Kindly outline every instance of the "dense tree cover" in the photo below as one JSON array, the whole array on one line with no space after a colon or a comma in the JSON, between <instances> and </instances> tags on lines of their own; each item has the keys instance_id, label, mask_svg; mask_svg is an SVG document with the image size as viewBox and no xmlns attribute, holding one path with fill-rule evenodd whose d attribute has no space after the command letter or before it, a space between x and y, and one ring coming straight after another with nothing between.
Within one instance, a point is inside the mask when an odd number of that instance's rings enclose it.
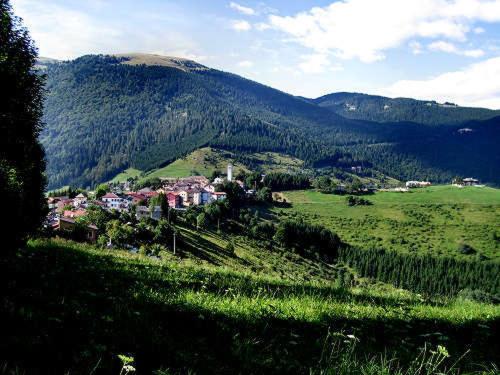
<instances>
[{"instance_id":1,"label":"dense tree cover","mask_svg":"<svg viewBox=\"0 0 500 375\"><path fill-rule=\"evenodd\" d=\"M109 178L128 166L144 170L161 166L197 148L207 145L235 151L242 159L247 152L274 151L295 156L316 167L366 165L400 179L422 179L426 177L435 182L448 180L455 175L471 175L486 181L499 181L498 120L494 119L486 123L474 122L466 125L430 126L414 123L377 123L346 119L318 105L228 73L213 70L187 71L161 66L133 66L121 64L126 57L85 56L70 62L46 64L48 97L45 114L47 125L42 140L47 150L50 187L57 187L70 184L79 186L94 185ZM466 134L457 132L463 126L474 130Z\"/></svg>"},{"instance_id":2,"label":"dense tree cover","mask_svg":"<svg viewBox=\"0 0 500 375\"><path fill-rule=\"evenodd\" d=\"M295 249L302 253L315 252L326 256L330 259L334 259L341 244L341 241L338 235L322 226L308 223L303 221L286 219L280 221L277 227L273 239L283 247Z\"/></svg>"},{"instance_id":3,"label":"dense tree cover","mask_svg":"<svg viewBox=\"0 0 500 375\"><path fill-rule=\"evenodd\" d=\"M0 0L0 131L0 194L3 204L3 210L8 217L3 226L3 232L9 234L3 237L3 250L13 250L29 234L34 232L40 225L45 214L46 206L44 197L45 179L43 173L45 168L43 151L38 141L38 136L42 128L43 77L36 73L35 68L37 50L28 33L18 18L14 16L8 0Z\"/></svg>"},{"instance_id":4,"label":"dense tree cover","mask_svg":"<svg viewBox=\"0 0 500 375\"><path fill-rule=\"evenodd\" d=\"M269 188L274 191L289 190L298 190L305 189L309 188L311 184L308 176L301 174L294 174L274 172L266 175L263 181L263 185Z\"/></svg>"},{"instance_id":5,"label":"dense tree cover","mask_svg":"<svg viewBox=\"0 0 500 375\"><path fill-rule=\"evenodd\" d=\"M434 101L424 101L407 98L397 98L393 99L385 97L356 93L340 92L326 95L312 100L311 101L318 105L331 110L335 113L344 117L355 119L382 122L391 122L410 121L429 125L452 124L459 124L473 120L486 120L500 115L500 110L492 110L481 108L458 107L449 103L444 105L438 103Z\"/></svg>"},{"instance_id":6,"label":"dense tree cover","mask_svg":"<svg viewBox=\"0 0 500 375\"><path fill-rule=\"evenodd\" d=\"M480 260L465 260L427 255L421 255L398 253L379 249L369 250L362 250L352 247L346 247L339 250L339 259L353 267L364 277L369 277L396 285L398 287L422 293L433 295L454 295L464 289L479 290L494 295L500 295L500 264L496 262L487 262Z\"/></svg>"}]
</instances>

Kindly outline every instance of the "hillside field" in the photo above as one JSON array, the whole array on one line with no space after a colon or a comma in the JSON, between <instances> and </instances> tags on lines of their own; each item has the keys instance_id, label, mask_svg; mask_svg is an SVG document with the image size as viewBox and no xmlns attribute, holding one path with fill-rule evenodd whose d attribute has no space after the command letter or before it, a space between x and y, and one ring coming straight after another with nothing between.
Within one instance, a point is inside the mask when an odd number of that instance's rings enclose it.
<instances>
[{"instance_id":1,"label":"hillside field","mask_svg":"<svg viewBox=\"0 0 500 375\"><path fill-rule=\"evenodd\" d=\"M34 240L16 255L16 261L0 260L0 275L8 278L7 291L0 298L5 310L0 348L0 363L5 372L18 374L31 373L30 368L45 368L49 373L98 374L120 373L120 354L129 357L138 373L173 374L217 372L223 374L245 373L272 374L364 374L368 375L398 373L398 365L415 370L424 365L425 371L408 373L435 374L428 370L435 359L444 360L439 369L444 371L457 361L454 370L484 370L483 374L494 374L499 361L498 354L499 306L462 300L445 299L427 300L416 294L392 288L363 287L345 288L319 279L296 282L273 274L259 275L243 272L232 266L220 267L217 261L203 267L174 255L158 260L118 250L99 250L90 246L59 240ZM232 257L239 258L239 250Z\"/></svg>"},{"instance_id":2,"label":"hillside field","mask_svg":"<svg viewBox=\"0 0 500 375\"><path fill-rule=\"evenodd\" d=\"M409 252L427 252L465 258L480 254L491 259L500 259L500 190L486 187L473 187L459 188L451 186L435 186L423 189L414 189L409 192L380 192L362 197L374 203L369 205L349 207L344 196L320 193L313 190L284 192L282 196L291 204L291 208L274 208L274 213L292 216L301 216L312 222L323 224L338 233L344 241L362 248L379 248ZM470 246L476 251L476 255L464 255L457 250L462 243Z\"/></svg>"},{"instance_id":3,"label":"hillside field","mask_svg":"<svg viewBox=\"0 0 500 375\"><path fill-rule=\"evenodd\" d=\"M146 172L131 168L125 170L113 178L110 182L115 182L124 181L130 178L138 177L140 181L152 178L161 177L186 177L194 175L203 175L209 178L215 170L225 174L228 163L232 163L234 176L241 171L247 172L255 170L265 172L296 172L302 169L304 162L299 159L286 155L272 152L252 153L247 153L240 155L231 152L208 147L204 147L194 151L186 156L175 161L161 168Z\"/></svg>"}]
</instances>

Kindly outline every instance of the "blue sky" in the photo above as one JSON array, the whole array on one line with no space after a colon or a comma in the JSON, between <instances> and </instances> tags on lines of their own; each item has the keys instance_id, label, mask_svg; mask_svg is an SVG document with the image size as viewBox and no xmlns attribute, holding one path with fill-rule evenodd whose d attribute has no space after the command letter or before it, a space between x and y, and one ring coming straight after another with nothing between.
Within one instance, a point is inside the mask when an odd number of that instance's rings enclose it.
<instances>
[{"instance_id":1,"label":"blue sky","mask_svg":"<svg viewBox=\"0 0 500 375\"><path fill-rule=\"evenodd\" d=\"M92 0L11 0L16 14L23 18L39 48L41 56L68 59L91 53L116 53L139 52L187 57L211 67L235 73L296 95L315 97L335 91L354 91L386 95L391 97L402 96L455 102L461 105L482 106L500 109L500 0L425 0L259 1L244 1Z\"/></svg>"}]
</instances>

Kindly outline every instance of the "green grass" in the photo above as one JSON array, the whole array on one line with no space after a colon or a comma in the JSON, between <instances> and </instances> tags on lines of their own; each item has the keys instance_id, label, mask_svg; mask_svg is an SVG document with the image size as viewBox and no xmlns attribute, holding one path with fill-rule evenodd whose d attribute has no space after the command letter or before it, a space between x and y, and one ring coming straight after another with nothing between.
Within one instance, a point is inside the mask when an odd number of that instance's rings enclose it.
<instances>
[{"instance_id":1,"label":"green grass","mask_svg":"<svg viewBox=\"0 0 500 375\"><path fill-rule=\"evenodd\" d=\"M7 323L0 346L0 359L12 366L23 369L38 367L60 373L88 373L95 367L104 373L119 373L118 353L133 357L139 374L162 368L169 373L310 373L361 373L362 368L382 369L388 366L372 359L378 356L397 357L403 366L414 359L420 347L442 345L448 348L453 360L470 350L460 367L468 370L499 361L500 306L461 300L424 300L418 295L392 288L359 287L354 289L341 289L321 277L306 281L295 281L285 275L244 272L237 263L248 261L240 258L243 247L237 246L235 259L230 263L221 264L226 255L198 264L184 254L179 258L171 255L162 260L155 260L117 250L98 250L90 246L64 241L35 240L13 259L0 259L1 275L7 275L7 292L0 297L7 312L2 322ZM325 360L325 352L331 352L330 347L337 353L350 353L344 364L351 368L350 372L338 371L338 364ZM352 349L349 339L348 335L355 335L356 348ZM206 259L207 254L199 253L199 259ZM193 232L180 235L195 236Z\"/></svg>"},{"instance_id":2,"label":"green grass","mask_svg":"<svg viewBox=\"0 0 500 375\"><path fill-rule=\"evenodd\" d=\"M132 168L128 168L114 177L110 182L115 183L120 182L124 182L128 180L130 178L140 177L143 172L137 169Z\"/></svg>"},{"instance_id":3,"label":"green grass","mask_svg":"<svg viewBox=\"0 0 500 375\"><path fill-rule=\"evenodd\" d=\"M120 173L111 180L111 182L123 181L130 177L139 177L141 181L151 178L160 177L186 177L194 175L203 175L209 178L215 170L226 174L228 163L232 163L234 176L240 171L249 172L252 170L257 170L268 173L271 172L296 172L302 170L304 164L302 160L290 156L272 152L268 152L244 154L251 165L245 165L235 159L235 154L231 152L206 147L194 151L185 157L175 161L162 168L157 169L144 173L136 169L130 168Z\"/></svg>"},{"instance_id":4,"label":"green grass","mask_svg":"<svg viewBox=\"0 0 500 375\"><path fill-rule=\"evenodd\" d=\"M459 243L466 243L488 258L500 259L500 245L494 234L500 235L500 190L486 187L469 187L460 189L452 186L434 186L426 189L415 189L405 193L395 192L379 192L365 197L374 205L349 207L345 202L345 196L320 193L312 190L286 192L282 194L286 200L292 203L292 207L287 209L274 209L275 213L304 216L310 221L324 225L338 233L344 241L362 248L380 248L403 251L427 252L465 258L472 256L458 253Z\"/></svg>"}]
</instances>

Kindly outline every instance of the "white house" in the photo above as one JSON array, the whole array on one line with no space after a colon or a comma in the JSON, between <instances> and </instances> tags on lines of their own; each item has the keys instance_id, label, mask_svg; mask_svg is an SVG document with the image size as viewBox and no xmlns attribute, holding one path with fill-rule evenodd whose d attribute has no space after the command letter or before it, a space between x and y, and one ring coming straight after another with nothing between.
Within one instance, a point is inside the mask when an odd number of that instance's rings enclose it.
<instances>
[{"instance_id":1,"label":"white house","mask_svg":"<svg viewBox=\"0 0 500 375\"><path fill-rule=\"evenodd\" d=\"M120 210L118 211L128 210L129 202L125 199L120 198L119 196L113 193L107 193L100 199L106 204L106 208Z\"/></svg>"},{"instance_id":2,"label":"white house","mask_svg":"<svg viewBox=\"0 0 500 375\"><path fill-rule=\"evenodd\" d=\"M407 181L405 185L406 185L407 188L413 188L426 187L431 186L431 182L425 181Z\"/></svg>"},{"instance_id":3,"label":"white house","mask_svg":"<svg viewBox=\"0 0 500 375\"><path fill-rule=\"evenodd\" d=\"M74 198L73 203L74 207L79 207L79 206L87 203L87 198L81 193Z\"/></svg>"}]
</instances>

